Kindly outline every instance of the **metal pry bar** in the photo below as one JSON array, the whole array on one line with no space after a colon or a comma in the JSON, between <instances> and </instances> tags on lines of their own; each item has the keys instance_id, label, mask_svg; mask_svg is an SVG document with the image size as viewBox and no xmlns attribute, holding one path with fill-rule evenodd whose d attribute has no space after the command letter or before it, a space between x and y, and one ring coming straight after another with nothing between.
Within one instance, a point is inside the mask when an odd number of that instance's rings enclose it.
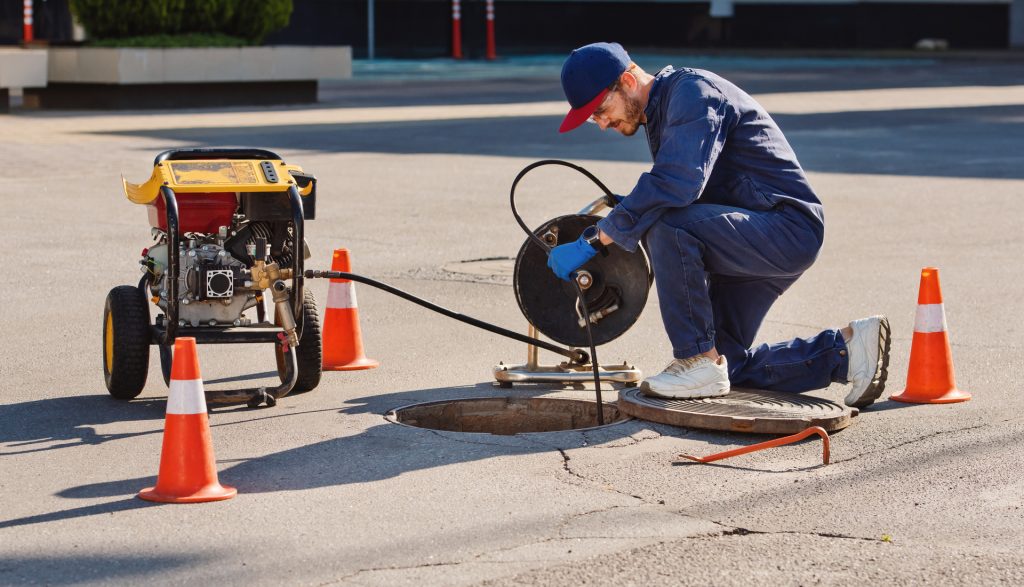
<instances>
[{"instance_id":1,"label":"metal pry bar","mask_svg":"<svg viewBox=\"0 0 1024 587\"><path fill-rule=\"evenodd\" d=\"M830 458L830 440L827 431L819 426L813 426L795 434L763 442L702 457L681 454L679 457L701 463L708 463L740 455L797 442L815 434L821 437L823 442L823 465L829 464Z\"/></svg>"}]
</instances>

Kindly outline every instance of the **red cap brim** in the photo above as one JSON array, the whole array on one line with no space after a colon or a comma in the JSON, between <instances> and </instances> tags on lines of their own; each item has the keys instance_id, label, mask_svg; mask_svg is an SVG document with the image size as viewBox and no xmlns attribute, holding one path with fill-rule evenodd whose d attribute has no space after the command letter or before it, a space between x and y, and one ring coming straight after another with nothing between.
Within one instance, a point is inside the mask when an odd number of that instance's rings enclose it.
<instances>
[{"instance_id":1,"label":"red cap brim","mask_svg":"<svg viewBox=\"0 0 1024 587\"><path fill-rule=\"evenodd\" d=\"M592 100L581 107L570 110L564 119L559 129L560 133L568 132L578 127L588 120L602 102L610 90L604 89Z\"/></svg>"}]
</instances>

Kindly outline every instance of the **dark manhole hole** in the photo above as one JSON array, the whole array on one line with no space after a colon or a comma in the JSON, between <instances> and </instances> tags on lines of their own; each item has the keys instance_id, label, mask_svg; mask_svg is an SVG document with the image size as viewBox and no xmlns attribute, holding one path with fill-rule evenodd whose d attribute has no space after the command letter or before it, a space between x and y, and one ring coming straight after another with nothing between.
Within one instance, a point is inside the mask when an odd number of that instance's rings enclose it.
<instances>
[{"instance_id":1,"label":"dark manhole hole","mask_svg":"<svg viewBox=\"0 0 1024 587\"><path fill-rule=\"evenodd\" d=\"M387 414L388 420L411 426L436 430L506 435L586 429L598 426L597 415L597 403L592 401L554 398L526 398L502 397L498 398L475 398L434 402L412 405L396 409ZM631 419L613 404L604 403L605 426Z\"/></svg>"}]
</instances>

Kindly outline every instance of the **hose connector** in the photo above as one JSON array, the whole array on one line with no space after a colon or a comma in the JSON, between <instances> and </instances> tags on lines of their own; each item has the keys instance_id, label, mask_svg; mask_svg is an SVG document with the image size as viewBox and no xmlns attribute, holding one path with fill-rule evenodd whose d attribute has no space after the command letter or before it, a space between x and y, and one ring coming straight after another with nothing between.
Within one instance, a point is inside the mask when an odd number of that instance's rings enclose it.
<instances>
[{"instance_id":1,"label":"hose connector","mask_svg":"<svg viewBox=\"0 0 1024 587\"><path fill-rule=\"evenodd\" d=\"M272 295L281 324L287 337L287 341L290 346L294 347L298 346L299 342L296 332L296 323L292 311L289 293L287 285L283 280L276 280L271 287Z\"/></svg>"},{"instance_id":2,"label":"hose connector","mask_svg":"<svg viewBox=\"0 0 1024 587\"><path fill-rule=\"evenodd\" d=\"M589 353L584 350L580 349L570 349L574 356L570 359L570 363L576 365L587 365L590 361L590 357Z\"/></svg>"}]
</instances>

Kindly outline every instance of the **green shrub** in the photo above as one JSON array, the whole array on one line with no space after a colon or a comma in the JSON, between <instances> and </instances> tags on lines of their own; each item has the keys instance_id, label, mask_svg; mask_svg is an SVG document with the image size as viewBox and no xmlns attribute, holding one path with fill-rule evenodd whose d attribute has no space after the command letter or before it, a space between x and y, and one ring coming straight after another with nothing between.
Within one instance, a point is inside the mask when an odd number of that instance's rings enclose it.
<instances>
[{"instance_id":1,"label":"green shrub","mask_svg":"<svg viewBox=\"0 0 1024 587\"><path fill-rule=\"evenodd\" d=\"M234 13L230 27L222 31L228 34L250 39L257 43L262 42L266 35L288 25L293 7L292 0L237 0L238 6Z\"/></svg>"},{"instance_id":2,"label":"green shrub","mask_svg":"<svg viewBox=\"0 0 1024 587\"><path fill-rule=\"evenodd\" d=\"M131 47L154 48L193 47L237 47L246 46L251 44L249 40L216 33L185 33L187 34L168 35L164 34L102 39L90 41L90 46L99 47Z\"/></svg>"},{"instance_id":3,"label":"green shrub","mask_svg":"<svg viewBox=\"0 0 1024 587\"><path fill-rule=\"evenodd\" d=\"M212 32L228 34L226 28L231 21L241 0L187 0L185 13L183 17L183 29L190 32Z\"/></svg>"},{"instance_id":4,"label":"green shrub","mask_svg":"<svg viewBox=\"0 0 1024 587\"><path fill-rule=\"evenodd\" d=\"M99 38L114 38L150 34L174 34L180 32L182 17L187 0L70 0L70 9L92 37Z\"/></svg>"},{"instance_id":5,"label":"green shrub","mask_svg":"<svg viewBox=\"0 0 1024 587\"><path fill-rule=\"evenodd\" d=\"M244 39L252 43L262 42L266 35L287 25L292 11L292 0L69 0L71 10L84 27L91 39L109 46L118 44L116 39L143 38L158 38L163 35L188 35L194 33L206 33L186 37L199 43L219 42L210 40L210 35L223 41L219 35ZM132 45L137 46L185 46L169 40L169 45Z\"/></svg>"}]
</instances>

